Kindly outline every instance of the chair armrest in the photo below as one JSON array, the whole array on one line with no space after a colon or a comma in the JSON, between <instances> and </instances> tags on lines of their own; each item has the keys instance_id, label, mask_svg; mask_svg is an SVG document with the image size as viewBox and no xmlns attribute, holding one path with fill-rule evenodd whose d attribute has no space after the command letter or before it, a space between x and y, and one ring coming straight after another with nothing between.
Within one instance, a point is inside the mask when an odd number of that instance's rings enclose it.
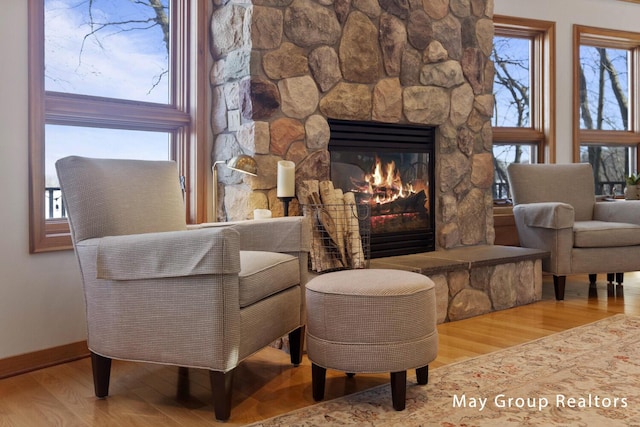
<instances>
[{"instance_id":1,"label":"chair armrest","mask_svg":"<svg viewBox=\"0 0 640 427\"><path fill-rule=\"evenodd\" d=\"M557 202L542 202L538 203L520 204L513 207L514 216L520 218L522 223L529 227L545 228L550 229L559 229L572 228L574 223L575 215L573 207L569 204Z\"/></svg>"},{"instance_id":2,"label":"chair armrest","mask_svg":"<svg viewBox=\"0 0 640 427\"><path fill-rule=\"evenodd\" d=\"M214 274L236 274L240 271L239 242L239 233L232 228L209 228L205 229L104 237L96 240L98 245L97 252L97 278L112 280L134 280Z\"/></svg>"},{"instance_id":3,"label":"chair armrest","mask_svg":"<svg viewBox=\"0 0 640 427\"><path fill-rule=\"evenodd\" d=\"M624 201L619 201L597 202L594 207L594 220L634 224L640 224L640 200L628 200Z\"/></svg>"},{"instance_id":4,"label":"chair armrest","mask_svg":"<svg viewBox=\"0 0 640 427\"><path fill-rule=\"evenodd\" d=\"M542 260L542 267L544 271L557 275L571 274L571 258L573 243L573 227L575 215L572 205L556 202L542 202L516 205L513 210L520 243L522 247L533 248L548 251L550 256Z\"/></svg>"},{"instance_id":5,"label":"chair armrest","mask_svg":"<svg viewBox=\"0 0 640 427\"><path fill-rule=\"evenodd\" d=\"M309 218L302 216L293 216L291 217L282 217L259 220L251 220L217 223L205 223L192 227L203 228L232 228L240 233L240 249L250 251L293 252L310 252L310 247L311 227Z\"/></svg>"}]
</instances>

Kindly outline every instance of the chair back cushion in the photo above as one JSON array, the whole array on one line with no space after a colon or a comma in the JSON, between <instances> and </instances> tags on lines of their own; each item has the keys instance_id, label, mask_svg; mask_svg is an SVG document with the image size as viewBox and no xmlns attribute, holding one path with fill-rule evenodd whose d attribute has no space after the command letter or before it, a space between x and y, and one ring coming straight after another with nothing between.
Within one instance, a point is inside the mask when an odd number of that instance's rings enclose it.
<instances>
[{"instance_id":1,"label":"chair back cushion","mask_svg":"<svg viewBox=\"0 0 640 427\"><path fill-rule=\"evenodd\" d=\"M511 194L514 205L520 204L544 202L556 202L567 203L574 208L576 221L584 221L593 219L593 211L595 204L595 187L592 168L590 164L586 163L560 164L514 164L508 166L508 175Z\"/></svg>"},{"instance_id":2,"label":"chair back cushion","mask_svg":"<svg viewBox=\"0 0 640 427\"><path fill-rule=\"evenodd\" d=\"M185 209L176 162L158 161L99 159L71 156L56 161L56 168L69 221L73 238L75 242L98 237L182 230L186 229Z\"/></svg>"}]
</instances>

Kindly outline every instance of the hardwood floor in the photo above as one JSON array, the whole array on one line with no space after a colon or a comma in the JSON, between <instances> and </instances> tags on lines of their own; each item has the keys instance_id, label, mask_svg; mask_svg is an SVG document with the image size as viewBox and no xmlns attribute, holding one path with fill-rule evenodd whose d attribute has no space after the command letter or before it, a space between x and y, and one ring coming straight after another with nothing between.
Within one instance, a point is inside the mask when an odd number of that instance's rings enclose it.
<instances>
[{"instance_id":1,"label":"hardwood floor","mask_svg":"<svg viewBox=\"0 0 640 427\"><path fill-rule=\"evenodd\" d=\"M61 426L189 426L242 425L314 404L311 394L311 367L306 357L301 366L294 368L288 363L288 356L279 350L268 348L251 357L238 368L234 383L231 421L218 424L214 419L208 373L191 369L189 381L179 380L177 368L147 364L114 361L111 378L110 397L102 401L94 397L89 358L5 379L0 381L0 427ZM620 313L640 316L640 273L625 274L624 297L607 297L605 278L599 277L597 297L588 297L588 276L568 277L565 301L554 301L551 277L545 277L543 300L537 303L456 322L439 325L439 356L429 367L434 368L532 340ZM330 399L389 382L389 375L357 375L351 379L339 372L327 371L325 399Z\"/></svg>"}]
</instances>

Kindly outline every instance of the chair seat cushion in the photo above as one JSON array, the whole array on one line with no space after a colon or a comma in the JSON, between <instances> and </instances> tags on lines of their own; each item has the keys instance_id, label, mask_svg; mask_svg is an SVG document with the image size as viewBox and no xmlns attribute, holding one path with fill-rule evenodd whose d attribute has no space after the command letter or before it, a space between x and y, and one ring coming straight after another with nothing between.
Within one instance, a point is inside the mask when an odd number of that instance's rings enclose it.
<instances>
[{"instance_id":1,"label":"chair seat cushion","mask_svg":"<svg viewBox=\"0 0 640 427\"><path fill-rule=\"evenodd\" d=\"M574 225L574 247L587 248L614 247L640 245L640 225L626 223L597 221L577 221Z\"/></svg>"},{"instance_id":2,"label":"chair seat cushion","mask_svg":"<svg viewBox=\"0 0 640 427\"><path fill-rule=\"evenodd\" d=\"M296 285L299 284L300 275L298 258L294 256L282 253L261 251L240 251L240 260L241 270L239 274L239 293L240 307L246 307L269 296Z\"/></svg>"}]
</instances>

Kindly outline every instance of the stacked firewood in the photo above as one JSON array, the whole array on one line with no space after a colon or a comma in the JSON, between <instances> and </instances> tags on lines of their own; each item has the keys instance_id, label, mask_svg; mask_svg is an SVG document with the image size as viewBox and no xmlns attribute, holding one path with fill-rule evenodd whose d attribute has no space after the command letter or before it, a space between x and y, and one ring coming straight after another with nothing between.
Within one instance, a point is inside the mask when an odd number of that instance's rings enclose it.
<instances>
[{"instance_id":1,"label":"stacked firewood","mask_svg":"<svg viewBox=\"0 0 640 427\"><path fill-rule=\"evenodd\" d=\"M312 271L321 272L341 269L362 268L366 266L365 254L361 237L358 212L354 194L350 192L343 193L342 189L335 189L331 181L308 180L303 182L298 191L299 202L305 206L305 215L312 215L312 247L310 257Z\"/></svg>"}]
</instances>

